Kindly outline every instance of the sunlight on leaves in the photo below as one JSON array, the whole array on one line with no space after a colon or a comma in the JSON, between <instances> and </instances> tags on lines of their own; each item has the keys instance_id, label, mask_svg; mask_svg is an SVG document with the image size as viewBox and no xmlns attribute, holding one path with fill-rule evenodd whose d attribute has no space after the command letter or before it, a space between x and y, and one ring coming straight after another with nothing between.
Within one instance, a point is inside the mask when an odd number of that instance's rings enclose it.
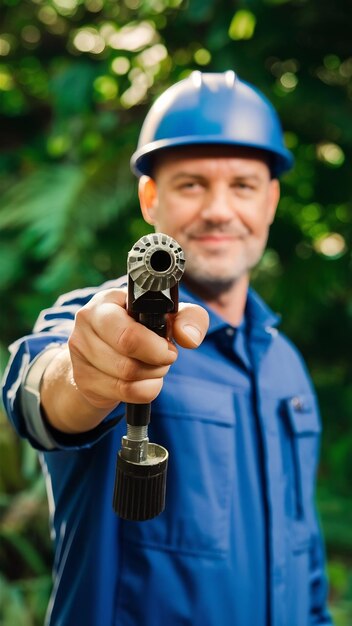
<instances>
[{"instance_id":1,"label":"sunlight on leaves","mask_svg":"<svg viewBox=\"0 0 352 626\"><path fill-rule=\"evenodd\" d=\"M236 40L245 40L250 39L253 37L256 24L256 19L255 15L251 12L247 10L241 9L236 12L233 17L231 21L228 33L231 39Z\"/></svg>"}]
</instances>

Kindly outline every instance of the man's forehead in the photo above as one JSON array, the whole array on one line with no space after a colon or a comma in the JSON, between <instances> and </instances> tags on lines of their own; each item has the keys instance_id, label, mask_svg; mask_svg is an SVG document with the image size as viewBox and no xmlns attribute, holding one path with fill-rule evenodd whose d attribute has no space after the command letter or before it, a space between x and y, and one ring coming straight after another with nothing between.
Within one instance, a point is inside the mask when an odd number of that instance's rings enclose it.
<instances>
[{"instance_id":1,"label":"man's forehead","mask_svg":"<svg viewBox=\"0 0 352 626\"><path fill-rule=\"evenodd\" d=\"M177 147L161 150L158 154L154 164L154 175L157 175L158 171L166 167L170 169L188 168L196 163L201 164L213 159L217 161L223 160L227 160L229 164L258 164L258 166L265 165L265 169L270 169L270 154L265 151L247 147L227 145L220 145L194 145Z\"/></svg>"}]
</instances>

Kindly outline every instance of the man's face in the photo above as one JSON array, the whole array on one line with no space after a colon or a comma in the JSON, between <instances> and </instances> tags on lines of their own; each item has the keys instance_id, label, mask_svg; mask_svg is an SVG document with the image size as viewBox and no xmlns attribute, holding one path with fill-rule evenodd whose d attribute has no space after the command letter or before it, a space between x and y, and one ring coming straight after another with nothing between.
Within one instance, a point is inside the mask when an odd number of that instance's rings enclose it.
<instances>
[{"instance_id":1,"label":"man's face","mask_svg":"<svg viewBox=\"0 0 352 626\"><path fill-rule=\"evenodd\" d=\"M155 168L154 180L143 177L140 184L140 199L144 218L159 231L174 237L183 248L186 259L186 280L215 293L227 290L235 282L244 276L248 278L250 269L257 264L261 257L266 244L270 225L273 220L279 196L279 181L271 179L268 165L264 156L248 149L238 149L215 146L206 150L196 147L162 153Z\"/></svg>"}]
</instances>

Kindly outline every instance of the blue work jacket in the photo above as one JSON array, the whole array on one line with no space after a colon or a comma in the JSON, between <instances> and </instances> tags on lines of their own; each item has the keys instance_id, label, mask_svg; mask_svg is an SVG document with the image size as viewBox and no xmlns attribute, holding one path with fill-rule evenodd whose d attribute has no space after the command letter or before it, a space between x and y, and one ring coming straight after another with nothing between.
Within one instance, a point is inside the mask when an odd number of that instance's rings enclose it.
<instances>
[{"instance_id":1,"label":"blue work jacket","mask_svg":"<svg viewBox=\"0 0 352 626\"><path fill-rule=\"evenodd\" d=\"M210 310L210 328L202 345L194 351L180 349L178 358L165 379L163 389L153 406L150 439L166 447L170 454L166 508L160 516L147 522L125 522L114 514L111 506L116 457L125 428L122 404L94 430L74 437L48 429L46 443L36 438L22 416L18 395L20 376L34 358L51 344L66 342L75 312L97 292L98 288L74 291L40 316L33 334L14 344L4 386L4 404L17 432L39 450L46 480L55 546L54 583L47 621L51 626L307 626L332 624L326 605L326 584L323 546L314 506L314 492L321 426L316 399L306 368L296 349L277 329L278 319L253 291L249 290L244 321L239 329L234 329ZM190 302L198 301L184 289L179 299ZM111 282L98 289L117 286L122 283ZM253 458L253 469L248 469L247 458ZM238 517L246 527L241 535ZM245 473L247 484L240 483ZM236 436L241 428L241 440Z\"/></svg>"}]
</instances>

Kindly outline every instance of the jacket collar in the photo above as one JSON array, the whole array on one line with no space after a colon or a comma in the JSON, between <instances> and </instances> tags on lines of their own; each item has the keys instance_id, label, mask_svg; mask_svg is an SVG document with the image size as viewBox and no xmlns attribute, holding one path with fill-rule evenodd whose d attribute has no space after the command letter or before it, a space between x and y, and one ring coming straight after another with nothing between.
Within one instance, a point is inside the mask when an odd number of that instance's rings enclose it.
<instances>
[{"instance_id":1,"label":"jacket collar","mask_svg":"<svg viewBox=\"0 0 352 626\"><path fill-rule=\"evenodd\" d=\"M251 327L262 328L267 331L267 329L271 328L273 329L277 327L281 321L281 316L278 314L273 312L258 294L250 287L248 291L248 294L245 314Z\"/></svg>"},{"instance_id":2,"label":"jacket collar","mask_svg":"<svg viewBox=\"0 0 352 626\"><path fill-rule=\"evenodd\" d=\"M247 300L245 309L244 318L240 326L248 326L249 332L253 331L257 334L276 334L276 327L280 322L281 316L273 312L258 294L250 287L248 290ZM230 325L227 322L204 303L201 299L195 296L183 283L180 288L180 301L201 305L208 311L210 321L208 335Z\"/></svg>"}]
</instances>

